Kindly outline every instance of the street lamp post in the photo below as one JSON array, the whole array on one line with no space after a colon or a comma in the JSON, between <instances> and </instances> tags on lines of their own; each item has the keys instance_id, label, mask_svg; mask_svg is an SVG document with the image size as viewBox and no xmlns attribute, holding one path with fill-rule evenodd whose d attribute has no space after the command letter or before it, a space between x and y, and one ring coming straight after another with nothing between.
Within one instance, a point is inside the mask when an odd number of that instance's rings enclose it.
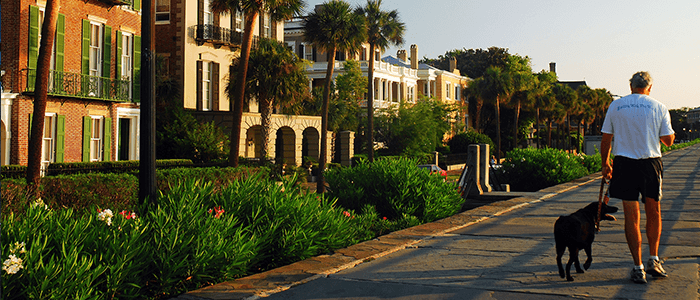
<instances>
[{"instance_id":1,"label":"street lamp post","mask_svg":"<svg viewBox=\"0 0 700 300\"><path fill-rule=\"evenodd\" d=\"M147 200L152 203L155 202L156 192L155 171L156 173L155 158L155 91L154 87L155 79L155 51L154 47L155 43L155 21L154 0L143 0L141 25L142 31L141 58L142 63L140 81L141 85L140 90L141 98L140 149L139 198L141 204Z\"/></svg>"}]
</instances>

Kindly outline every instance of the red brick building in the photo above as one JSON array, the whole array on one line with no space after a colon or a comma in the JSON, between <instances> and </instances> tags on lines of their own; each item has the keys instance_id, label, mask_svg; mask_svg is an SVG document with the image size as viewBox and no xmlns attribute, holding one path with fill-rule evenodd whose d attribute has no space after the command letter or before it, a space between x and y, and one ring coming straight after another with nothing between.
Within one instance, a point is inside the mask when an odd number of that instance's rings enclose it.
<instances>
[{"instance_id":1,"label":"red brick building","mask_svg":"<svg viewBox=\"0 0 700 300\"><path fill-rule=\"evenodd\" d=\"M52 162L103 161L116 160L135 160L139 158L138 129L140 112L139 105L140 37L141 27L140 0L61 0L49 80L49 93L45 118L44 138L42 145L42 160L44 167ZM3 73L2 82L2 139L0 144L2 164L27 164L29 132L33 109L34 84L42 22L46 4L46 0L2 0L1 54L0 67Z\"/></svg>"}]
</instances>

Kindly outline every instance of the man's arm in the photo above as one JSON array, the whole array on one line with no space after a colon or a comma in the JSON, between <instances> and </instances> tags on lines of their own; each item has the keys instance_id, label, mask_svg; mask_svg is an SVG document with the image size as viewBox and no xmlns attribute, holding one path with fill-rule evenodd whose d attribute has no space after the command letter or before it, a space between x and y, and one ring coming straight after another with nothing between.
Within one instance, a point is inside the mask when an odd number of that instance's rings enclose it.
<instances>
[{"instance_id":1,"label":"man's arm","mask_svg":"<svg viewBox=\"0 0 700 300\"><path fill-rule=\"evenodd\" d=\"M611 146L613 135L607 133L603 133L602 137L600 153L602 161L602 173L605 179L611 179L612 175L612 165L610 161L610 156Z\"/></svg>"},{"instance_id":2,"label":"man's arm","mask_svg":"<svg viewBox=\"0 0 700 300\"><path fill-rule=\"evenodd\" d=\"M675 138L675 134L670 134L672 135L661 136L660 139L661 143L662 143L668 147L669 147L674 144L673 143Z\"/></svg>"}]
</instances>

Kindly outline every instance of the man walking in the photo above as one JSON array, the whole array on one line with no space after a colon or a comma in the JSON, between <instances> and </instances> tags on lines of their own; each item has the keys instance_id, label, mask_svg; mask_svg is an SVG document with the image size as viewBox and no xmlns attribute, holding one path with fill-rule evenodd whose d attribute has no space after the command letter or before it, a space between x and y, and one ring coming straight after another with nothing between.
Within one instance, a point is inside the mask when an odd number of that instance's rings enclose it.
<instances>
[{"instance_id":1,"label":"man walking","mask_svg":"<svg viewBox=\"0 0 700 300\"><path fill-rule=\"evenodd\" d=\"M625 219L625 235L634 263L634 267L631 272L631 280L636 283L647 283L646 272L655 277L667 277L666 273L659 261L658 251L662 225L660 206L663 172L660 142L668 146L672 146L675 136L670 121L668 109L661 103L649 96L652 85L652 79L648 72L638 72L629 80L632 94L613 101L608 109L602 129L603 134L601 146L602 172L605 179L610 179L609 197L622 200ZM642 238L640 226L640 206L638 201L640 193L646 216L646 233L648 241L650 257L645 268L642 262ZM613 150L614 162L610 163L610 151L613 135L616 139Z\"/></svg>"}]
</instances>

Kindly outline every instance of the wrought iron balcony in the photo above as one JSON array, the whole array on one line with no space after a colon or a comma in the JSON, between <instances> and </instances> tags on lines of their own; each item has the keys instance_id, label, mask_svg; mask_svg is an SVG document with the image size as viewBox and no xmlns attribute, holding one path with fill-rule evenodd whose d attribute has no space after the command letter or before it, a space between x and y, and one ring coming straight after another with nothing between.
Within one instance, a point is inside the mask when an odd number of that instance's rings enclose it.
<instances>
[{"instance_id":1,"label":"wrought iron balcony","mask_svg":"<svg viewBox=\"0 0 700 300\"><path fill-rule=\"evenodd\" d=\"M242 42L243 33L238 31L209 24L200 24L195 26L195 38L198 44L202 45L206 42L211 43L218 47L222 46L240 47ZM252 46L254 49L257 44L258 36L253 36L253 44Z\"/></svg>"},{"instance_id":2,"label":"wrought iron balcony","mask_svg":"<svg viewBox=\"0 0 700 300\"><path fill-rule=\"evenodd\" d=\"M131 80L115 79L104 77L92 76L75 73L50 70L49 81L48 94L54 96L60 96L89 99L123 102L132 102L132 84ZM20 78L25 80L20 88L24 93L33 93L35 89L36 69L22 69Z\"/></svg>"}]
</instances>

